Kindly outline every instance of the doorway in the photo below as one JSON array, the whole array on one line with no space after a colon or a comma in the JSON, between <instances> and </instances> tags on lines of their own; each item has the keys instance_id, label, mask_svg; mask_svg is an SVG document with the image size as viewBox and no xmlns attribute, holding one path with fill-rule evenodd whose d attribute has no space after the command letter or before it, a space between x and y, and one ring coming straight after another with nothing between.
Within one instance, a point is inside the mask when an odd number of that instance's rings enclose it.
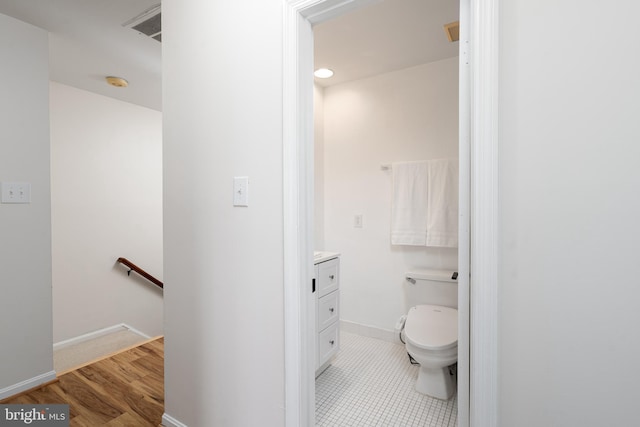
<instances>
[{"instance_id":1,"label":"doorway","mask_svg":"<svg viewBox=\"0 0 640 427\"><path fill-rule=\"evenodd\" d=\"M313 145L312 89L313 55L313 39L312 26L373 2L369 1L310 0L291 3L285 12L284 105L284 134L285 300L285 344L287 425L315 425L314 358L315 342L308 332L314 323L309 314L313 312L310 285L312 276L313 242ZM459 254L459 294L460 320L458 370L459 404L459 426L469 426L469 300L469 226L463 226ZM461 183L461 196L460 219L463 224L469 222L469 123L470 101L468 79L467 43L461 43L461 63L460 76L461 88L460 135ZM461 5L462 38L466 36L468 21L469 2L462 0ZM494 394L486 397L491 407L495 406ZM490 371L487 375L493 379L495 372ZM475 386L481 388L485 385L480 382Z\"/></svg>"},{"instance_id":2,"label":"doorway","mask_svg":"<svg viewBox=\"0 0 640 427\"><path fill-rule=\"evenodd\" d=\"M386 424L457 426L456 395L445 401L437 401L414 390L418 367L411 364L394 328L414 305L438 302L422 294L437 287L451 296L441 303L457 309L456 282L439 285L424 283L411 285L404 278L405 272L420 268L446 270L450 278L457 270L457 247L443 247L390 244L391 212L395 162L447 159L456 166L458 162L458 43L448 39L443 26L459 19L459 6L455 1L385 0L313 26L315 69L328 68L336 72L331 78L316 78L314 92L315 250L340 253L340 278L338 310L340 314L340 350L329 367L316 380L316 425L335 425L357 419L361 425ZM320 293L318 316L325 313L323 301L333 296ZM323 324L319 331L319 345L323 347ZM324 354L321 350L317 356L324 361ZM367 363L356 363L366 357Z\"/></svg>"}]
</instances>

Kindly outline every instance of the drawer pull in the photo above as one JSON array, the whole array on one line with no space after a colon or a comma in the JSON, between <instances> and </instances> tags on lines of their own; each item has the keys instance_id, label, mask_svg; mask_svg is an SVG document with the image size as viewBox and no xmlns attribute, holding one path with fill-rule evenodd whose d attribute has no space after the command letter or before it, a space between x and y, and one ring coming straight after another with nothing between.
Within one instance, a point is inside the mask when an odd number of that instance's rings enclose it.
<instances>
[{"instance_id":1,"label":"drawer pull","mask_svg":"<svg viewBox=\"0 0 640 427\"><path fill-rule=\"evenodd\" d=\"M330 275L329 278L330 280L334 280L335 276L334 275Z\"/></svg>"},{"instance_id":2,"label":"drawer pull","mask_svg":"<svg viewBox=\"0 0 640 427\"><path fill-rule=\"evenodd\" d=\"M333 346L335 342L334 340L330 340L329 342L331 346Z\"/></svg>"},{"instance_id":3,"label":"drawer pull","mask_svg":"<svg viewBox=\"0 0 640 427\"><path fill-rule=\"evenodd\" d=\"M332 313L334 312L334 308L332 306L330 309L329 307L329 312Z\"/></svg>"}]
</instances>

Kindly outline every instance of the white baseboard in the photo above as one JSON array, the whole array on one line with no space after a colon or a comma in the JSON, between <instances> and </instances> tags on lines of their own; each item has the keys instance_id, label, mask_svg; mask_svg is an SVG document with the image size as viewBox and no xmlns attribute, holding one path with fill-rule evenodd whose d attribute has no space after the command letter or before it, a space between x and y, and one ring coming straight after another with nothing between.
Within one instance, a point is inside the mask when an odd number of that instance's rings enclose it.
<instances>
[{"instance_id":1,"label":"white baseboard","mask_svg":"<svg viewBox=\"0 0 640 427\"><path fill-rule=\"evenodd\" d=\"M0 389L0 400L13 396L22 392L39 386L48 382L52 381L56 379L56 373L52 369L52 371L42 374L32 378L10 386Z\"/></svg>"},{"instance_id":2,"label":"white baseboard","mask_svg":"<svg viewBox=\"0 0 640 427\"><path fill-rule=\"evenodd\" d=\"M124 323L120 324L131 332L141 336L145 338L146 339L150 339L155 337L149 336L149 335L138 330Z\"/></svg>"},{"instance_id":3,"label":"white baseboard","mask_svg":"<svg viewBox=\"0 0 640 427\"><path fill-rule=\"evenodd\" d=\"M182 423L169 415L165 412L162 417L162 426L167 427L188 427L186 424Z\"/></svg>"},{"instance_id":4,"label":"white baseboard","mask_svg":"<svg viewBox=\"0 0 640 427\"><path fill-rule=\"evenodd\" d=\"M146 339L150 339L151 337L139 331L124 323L115 325L94 331L69 339L58 342L53 344L53 348L54 350L76 344L103 336L109 334L121 331L128 330L145 338Z\"/></svg>"},{"instance_id":5,"label":"white baseboard","mask_svg":"<svg viewBox=\"0 0 640 427\"><path fill-rule=\"evenodd\" d=\"M389 342L400 343L400 341L396 332L392 330L387 330L371 326L359 324L354 322L340 320L340 326L341 330L359 335L378 339Z\"/></svg>"}]
</instances>

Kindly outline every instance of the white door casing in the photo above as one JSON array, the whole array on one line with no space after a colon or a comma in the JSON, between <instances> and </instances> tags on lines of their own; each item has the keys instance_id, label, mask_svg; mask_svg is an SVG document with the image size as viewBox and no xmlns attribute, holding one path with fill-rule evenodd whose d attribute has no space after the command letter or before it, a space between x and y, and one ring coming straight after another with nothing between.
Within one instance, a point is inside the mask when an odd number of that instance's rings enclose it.
<instances>
[{"instance_id":1,"label":"white door casing","mask_svg":"<svg viewBox=\"0 0 640 427\"><path fill-rule=\"evenodd\" d=\"M460 160L461 164L460 239L459 269L460 273L459 311L460 315L458 417L460 427L497 427L497 218L498 184L497 178L498 0L461 0L460 99ZM287 427L315 425L315 341L311 332L313 324L313 298L311 291L313 248L313 38L312 25L376 1L372 0L284 0L283 5L283 148L284 206L285 390L285 421Z\"/></svg>"}]
</instances>

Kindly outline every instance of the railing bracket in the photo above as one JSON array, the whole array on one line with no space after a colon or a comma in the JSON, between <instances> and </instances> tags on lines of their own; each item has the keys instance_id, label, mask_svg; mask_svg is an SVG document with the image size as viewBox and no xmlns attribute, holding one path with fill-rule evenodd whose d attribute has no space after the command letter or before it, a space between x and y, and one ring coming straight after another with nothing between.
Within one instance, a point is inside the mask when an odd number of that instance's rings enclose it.
<instances>
[{"instance_id":1,"label":"railing bracket","mask_svg":"<svg viewBox=\"0 0 640 427\"><path fill-rule=\"evenodd\" d=\"M117 262L122 264L129 268L126 275L130 276L131 272L133 271L137 273L146 279L150 281L160 288L163 288L163 283L159 280L137 266L130 261L125 258L120 257L122 258L118 258Z\"/></svg>"}]
</instances>

